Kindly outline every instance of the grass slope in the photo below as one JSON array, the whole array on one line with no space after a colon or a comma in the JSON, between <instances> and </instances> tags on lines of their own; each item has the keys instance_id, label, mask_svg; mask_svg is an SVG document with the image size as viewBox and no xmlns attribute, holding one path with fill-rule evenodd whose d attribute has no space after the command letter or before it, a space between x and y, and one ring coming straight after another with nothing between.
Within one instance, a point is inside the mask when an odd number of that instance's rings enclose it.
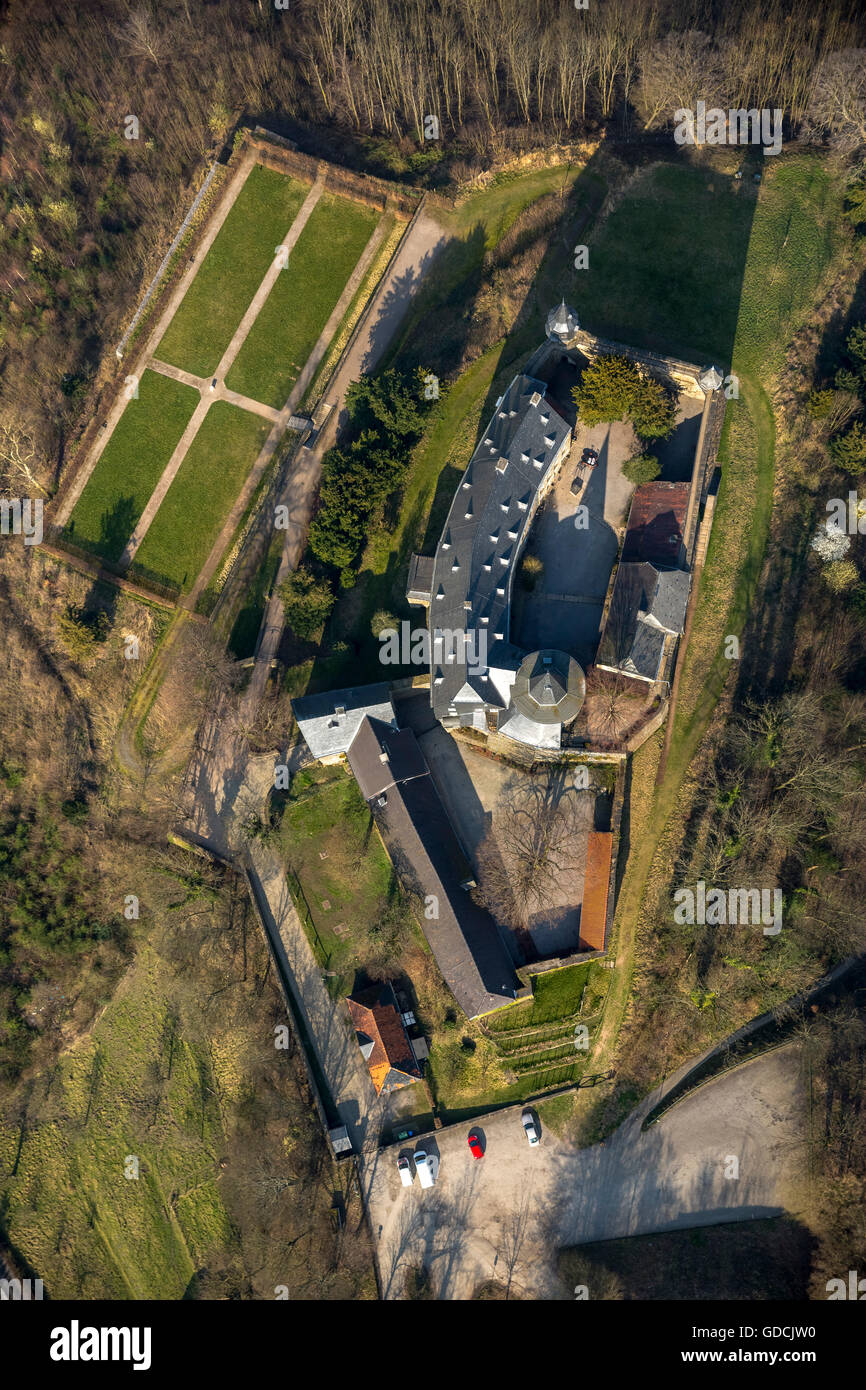
<instances>
[{"instance_id":1,"label":"grass slope","mask_svg":"<svg viewBox=\"0 0 866 1390\"><path fill-rule=\"evenodd\" d=\"M114 561L119 558L132 532L198 403L199 395L196 390L148 369L140 379L138 398L129 401L72 514L66 533L77 543L92 549L102 557Z\"/></svg>"},{"instance_id":2,"label":"grass slope","mask_svg":"<svg viewBox=\"0 0 866 1390\"><path fill-rule=\"evenodd\" d=\"M349 200L325 194L319 199L290 254L287 267L281 271L225 380L231 389L281 409L317 341L375 227L380 213Z\"/></svg>"},{"instance_id":3,"label":"grass slope","mask_svg":"<svg viewBox=\"0 0 866 1390\"><path fill-rule=\"evenodd\" d=\"M271 428L269 422L225 401L217 401L210 408L136 555L136 563L152 574L162 576L186 589L191 587L208 556L221 527Z\"/></svg>"},{"instance_id":4,"label":"grass slope","mask_svg":"<svg viewBox=\"0 0 866 1390\"><path fill-rule=\"evenodd\" d=\"M273 259L275 248L281 244L308 193L308 186L257 164L253 168L157 348L156 357L199 376L209 376L217 366Z\"/></svg>"},{"instance_id":5,"label":"grass slope","mask_svg":"<svg viewBox=\"0 0 866 1390\"><path fill-rule=\"evenodd\" d=\"M165 996L166 979L158 956L146 949L94 1028L63 1060L54 1081L53 1118L26 1132L9 1193L8 1221L16 1244L46 1276L52 1297L181 1299L196 1269L215 1251L231 1244L230 1222L214 1183L214 1155L222 1151L224 1136L206 1051L180 1034L170 1048L171 1064L165 1063L166 1038L173 1027ZM10 1171L19 1141L16 1127L0 1124L0 1154L4 1174ZM167 1072L159 1102L150 1080L160 1063ZM139 1159L139 1178L125 1177L129 1155Z\"/></svg>"}]
</instances>

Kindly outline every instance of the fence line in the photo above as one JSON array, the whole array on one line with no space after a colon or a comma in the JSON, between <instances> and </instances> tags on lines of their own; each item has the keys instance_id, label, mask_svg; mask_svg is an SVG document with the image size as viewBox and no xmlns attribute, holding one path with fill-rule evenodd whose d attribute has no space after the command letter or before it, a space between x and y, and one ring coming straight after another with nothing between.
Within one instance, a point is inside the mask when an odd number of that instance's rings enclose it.
<instances>
[{"instance_id":1,"label":"fence line","mask_svg":"<svg viewBox=\"0 0 866 1390\"><path fill-rule=\"evenodd\" d=\"M211 184L219 166L219 162L214 160L191 206L160 264L130 324L115 351L117 358L121 359L125 348L141 317L147 307L182 239Z\"/></svg>"}]
</instances>

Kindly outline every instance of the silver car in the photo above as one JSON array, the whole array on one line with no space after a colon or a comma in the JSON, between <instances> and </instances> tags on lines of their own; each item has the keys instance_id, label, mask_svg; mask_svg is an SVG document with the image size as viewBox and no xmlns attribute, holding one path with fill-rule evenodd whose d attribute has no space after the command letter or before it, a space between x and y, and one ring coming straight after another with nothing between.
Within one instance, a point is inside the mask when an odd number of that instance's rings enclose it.
<instances>
[{"instance_id":1,"label":"silver car","mask_svg":"<svg viewBox=\"0 0 866 1390\"><path fill-rule=\"evenodd\" d=\"M528 1141L531 1146L536 1146L539 1142L539 1136L535 1121L535 1118L531 1109L527 1108L523 1110L521 1118L523 1127Z\"/></svg>"}]
</instances>

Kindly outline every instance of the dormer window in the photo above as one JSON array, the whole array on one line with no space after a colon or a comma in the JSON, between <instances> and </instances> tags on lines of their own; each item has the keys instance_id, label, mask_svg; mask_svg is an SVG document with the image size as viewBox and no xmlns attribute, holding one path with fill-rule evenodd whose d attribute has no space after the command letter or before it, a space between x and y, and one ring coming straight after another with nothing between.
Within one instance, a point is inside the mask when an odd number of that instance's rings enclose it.
<instances>
[{"instance_id":1,"label":"dormer window","mask_svg":"<svg viewBox=\"0 0 866 1390\"><path fill-rule=\"evenodd\" d=\"M518 536L518 530L510 530L506 533L511 540L516 540Z\"/></svg>"},{"instance_id":2,"label":"dormer window","mask_svg":"<svg viewBox=\"0 0 866 1390\"><path fill-rule=\"evenodd\" d=\"M549 434L545 436L545 443L548 448L552 448L555 443L555 436Z\"/></svg>"},{"instance_id":3,"label":"dormer window","mask_svg":"<svg viewBox=\"0 0 866 1390\"><path fill-rule=\"evenodd\" d=\"M505 591L504 587L497 587L496 592L498 596L505 596Z\"/></svg>"},{"instance_id":4,"label":"dormer window","mask_svg":"<svg viewBox=\"0 0 866 1390\"><path fill-rule=\"evenodd\" d=\"M531 394L530 399L530 406L538 406L540 403L542 398L539 392L536 391Z\"/></svg>"},{"instance_id":5,"label":"dormer window","mask_svg":"<svg viewBox=\"0 0 866 1390\"><path fill-rule=\"evenodd\" d=\"M500 558L500 563L503 567L507 567L509 563L508 557L502 556Z\"/></svg>"}]
</instances>

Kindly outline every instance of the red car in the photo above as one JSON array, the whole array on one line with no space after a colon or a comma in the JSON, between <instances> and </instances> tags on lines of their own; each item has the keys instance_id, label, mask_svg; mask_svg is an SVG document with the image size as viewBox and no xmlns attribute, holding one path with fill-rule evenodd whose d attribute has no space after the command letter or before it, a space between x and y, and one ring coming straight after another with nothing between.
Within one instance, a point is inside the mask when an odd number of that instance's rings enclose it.
<instances>
[{"instance_id":1,"label":"red car","mask_svg":"<svg viewBox=\"0 0 866 1390\"><path fill-rule=\"evenodd\" d=\"M479 1138L475 1132L471 1132L468 1137L468 1144L472 1154L475 1159L481 1159L484 1155L484 1151Z\"/></svg>"}]
</instances>

